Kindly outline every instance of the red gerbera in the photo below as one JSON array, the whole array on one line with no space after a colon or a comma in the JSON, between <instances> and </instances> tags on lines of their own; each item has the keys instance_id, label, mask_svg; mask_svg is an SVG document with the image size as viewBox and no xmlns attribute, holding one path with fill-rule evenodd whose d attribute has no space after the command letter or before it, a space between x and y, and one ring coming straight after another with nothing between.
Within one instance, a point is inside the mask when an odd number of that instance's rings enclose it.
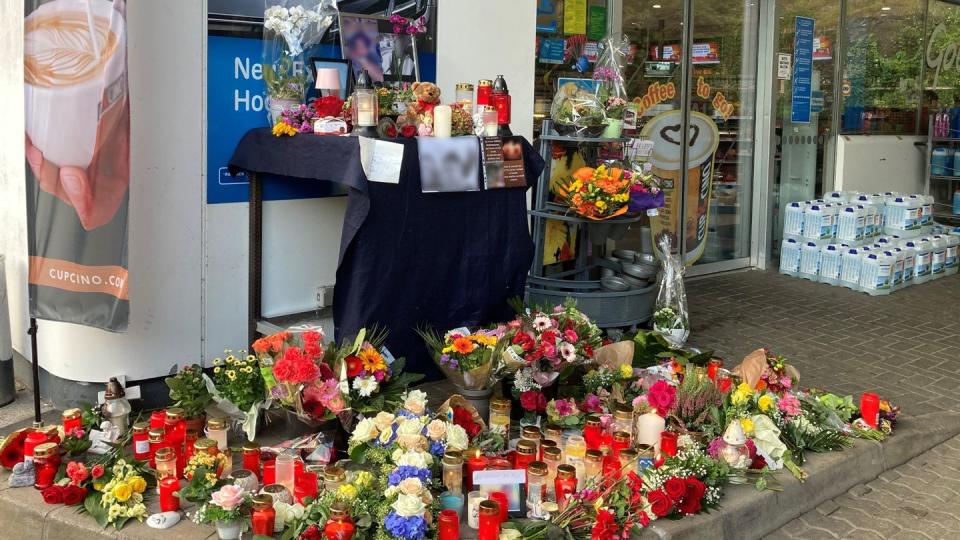
<instances>
[{"instance_id":1,"label":"red gerbera","mask_svg":"<svg viewBox=\"0 0 960 540\"><path fill-rule=\"evenodd\" d=\"M351 378L356 377L363 369L361 360L355 355L350 355L345 359L347 371L347 376Z\"/></svg>"},{"instance_id":2,"label":"red gerbera","mask_svg":"<svg viewBox=\"0 0 960 540\"><path fill-rule=\"evenodd\" d=\"M600 509L596 515L596 521L591 531L591 540L609 540L613 539L617 532L617 526L613 515L608 509Z\"/></svg>"},{"instance_id":3,"label":"red gerbera","mask_svg":"<svg viewBox=\"0 0 960 540\"><path fill-rule=\"evenodd\" d=\"M26 434L25 430L10 435L11 439L6 441L0 453L0 465L8 469L12 469L17 463L22 462L24 458L23 451L23 444Z\"/></svg>"}]
</instances>

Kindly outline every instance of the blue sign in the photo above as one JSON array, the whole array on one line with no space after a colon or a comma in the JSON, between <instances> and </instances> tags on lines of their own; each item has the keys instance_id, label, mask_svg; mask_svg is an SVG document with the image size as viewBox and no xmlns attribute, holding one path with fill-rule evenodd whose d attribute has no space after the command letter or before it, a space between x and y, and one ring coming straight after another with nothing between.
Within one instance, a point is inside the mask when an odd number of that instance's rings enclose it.
<instances>
[{"instance_id":1,"label":"blue sign","mask_svg":"<svg viewBox=\"0 0 960 540\"><path fill-rule=\"evenodd\" d=\"M791 123L811 123L812 69L815 23L815 19L804 17L795 17L795 30L793 80L791 110Z\"/></svg>"},{"instance_id":2,"label":"blue sign","mask_svg":"<svg viewBox=\"0 0 960 540\"><path fill-rule=\"evenodd\" d=\"M555 64L563 64L565 56L565 39L561 38L545 38L541 40L539 60L540 63Z\"/></svg>"},{"instance_id":3,"label":"blue sign","mask_svg":"<svg viewBox=\"0 0 960 540\"><path fill-rule=\"evenodd\" d=\"M230 175L226 167L236 146L245 133L252 128L268 126L268 113L265 87L262 77L261 59L263 52L263 39L212 35L208 37L207 84L207 204L245 202L249 200L249 181L245 174ZM263 200L283 200L328 197L346 195L346 190L337 184L312 180L267 176L263 185ZM420 54L419 59L422 80L435 81L436 54ZM318 45L305 52L304 57L341 58L339 45Z\"/></svg>"}]
</instances>

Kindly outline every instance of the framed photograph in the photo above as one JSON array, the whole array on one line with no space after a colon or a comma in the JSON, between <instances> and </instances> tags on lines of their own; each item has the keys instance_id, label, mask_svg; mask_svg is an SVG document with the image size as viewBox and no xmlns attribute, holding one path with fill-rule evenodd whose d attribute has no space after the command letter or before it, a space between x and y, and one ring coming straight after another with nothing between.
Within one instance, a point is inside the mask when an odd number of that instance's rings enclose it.
<instances>
[{"instance_id":1,"label":"framed photograph","mask_svg":"<svg viewBox=\"0 0 960 540\"><path fill-rule=\"evenodd\" d=\"M344 13L339 14L341 43L344 59L351 61L354 81L365 68L374 82L390 85L398 83L419 81L419 70L416 40L414 35L394 33L393 26L387 18L367 15Z\"/></svg>"},{"instance_id":2,"label":"framed photograph","mask_svg":"<svg viewBox=\"0 0 960 540\"><path fill-rule=\"evenodd\" d=\"M343 59L335 59L315 57L311 57L309 63L309 68L313 77L314 82L317 82L319 70L332 68L338 70L340 77L340 84L339 97L345 100L352 92L355 80L352 75L350 61Z\"/></svg>"}]
</instances>

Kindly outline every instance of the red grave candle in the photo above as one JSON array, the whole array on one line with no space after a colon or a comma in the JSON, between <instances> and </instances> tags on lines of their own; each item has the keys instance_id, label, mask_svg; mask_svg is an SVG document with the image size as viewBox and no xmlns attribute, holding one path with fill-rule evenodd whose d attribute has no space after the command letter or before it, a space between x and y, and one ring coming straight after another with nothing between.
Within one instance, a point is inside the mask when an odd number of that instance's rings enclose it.
<instances>
[{"instance_id":1,"label":"red grave candle","mask_svg":"<svg viewBox=\"0 0 960 540\"><path fill-rule=\"evenodd\" d=\"M304 472L299 475L295 481L294 492L294 496L297 502L304 504L304 499L309 498L316 498L318 494L318 475L314 472Z\"/></svg>"},{"instance_id":2,"label":"red grave candle","mask_svg":"<svg viewBox=\"0 0 960 540\"><path fill-rule=\"evenodd\" d=\"M879 396L874 393L867 392L862 394L860 404L861 416L866 423L875 429L879 426Z\"/></svg>"},{"instance_id":3,"label":"red grave candle","mask_svg":"<svg viewBox=\"0 0 960 540\"><path fill-rule=\"evenodd\" d=\"M166 410L159 410L151 412L150 421L150 429L165 429L166 414Z\"/></svg>"},{"instance_id":4,"label":"red grave candle","mask_svg":"<svg viewBox=\"0 0 960 540\"><path fill-rule=\"evenodd\" d=\"M558 465L557 474L555 481L555 492L557 502L561 511L565 509L569 498L576 490L577 486L576 469L571 465L568 464Z\"/></svg>"},{"instance_id":5,"label":"red grave candle","mask_svg":"<svg viewBox=\"0 0 960 540\"><path fill-rule=\"evenodd\" d=\"M730 377L723 375L718 375L716 382L719 390L723 393L727 393L731 389L732 385L732 380Z\"/></svg>"},{"instance_id":6,"label":"red grave candle","mask_svg":"<svg viewBox=\"0 0 960 540\"><path fill-rule=\"evenodd\" d=\"M465 453L466 458L467 484L467 491L473 491L473 473L477 471L481 471L486 469L488 462L487 458L482 454L480 450L475 448L473 449L468 449Z\"/></svg>"},{"instance_id":7,"label":"red grave candle","mask_svg":"<svg viewBox=\"0 0 960 540\"><path fill-rule=\"evenodd\" d=\"M722 360L718 359L711 359L707 365L707 374L710 379L716 381L717 375L719 370L723 365Z\"/></svg>"},{"instance_id":8,"label":"red grave candle","mask_svg":"<svg viewBox=\"0 0 960 540\"><path fill-rule=\"evenodd\" d=\"M677 453L677 439L678 435L674 432L664 431L661 434L660 452L669 457L674 457Z\"/></svg>"},{"instance_id":9,"label":"red grave candle","mask_svg":"<svg viewBox=\"0 0 960 540\"><path fill-rule=\"evenodd\" d=\"M438 540L459 540L459 514L454 510L450 509L440 510L438 517Z\"/></svg>"},{"instance_id":10,"label":"red grave candle","mask_svg":"<svg viewBox=\"0 0 960 540\"><path fill-rule=\"evenodd\" d=\"M34 431L27 434L25 438L23 448L24 462L33 462L33 454L34 450L37 446L47 442L47 436L43 433L38 431Z\"/></svg>"},{"instance_id":11,"label":"red grave candle","mask_svg":"<svg viewBox=\"0 0 960 540\"><path fill-rule=\"evenodd\" d=\"M274 529L276 514L273 505L273 499L271 495L265 494L255 496L252 500L253 510L251 517L251 527L253 535L272 537L274 533Z\"/></svg>"},{"instance_id":12,"label":"red grave candle","mask_svg":"<svg viewBox=\"0 0 960 540\"><path fill-rule=\"evenodd\" d=\"M349 509L345 503L338 502L331 505L331 510L330 517L324 528L324 535L329 540L350 540L356 531L354 523L349 514Z\"/></svg>"},{"instance_id":13,"label":"red grave candle","mask_svg":"<svg viewBox=\"0 0 960 540\"><path fill-rule=\"evenodd\" d=\"M512 468L526 470L530 463L537 460L538 449L536 443L530 440L521 439L517 444L515 453L514 454L514 464Z\"/></svg>"},{"instance_id":14,"label":"red grave candle","mask_svg":"<svg viewBox=\"0 0 960 540\"><path fill-rule=\"evenodd\" d=\"M82 428L82 411L77 408L72 408L64 411L62 415L62 420L64 433L69 435L72 430Z\"/></svg>"},{"instance_id":15,"label":"red grave candle","mask_svg":"<svg viewBox=\"0 0 960 540\"><path fill-rule=\"evenodd\" d=\"M57 444L45 442L36 446L33 450L33 463L35 470L35 482L34 487L40 491L49 487L53 484L60 464L59 455L59 449Z\"/></svg>"},{"instance_id":16,"label":"red grave candle","mask_svg":"<svg viewBox=\"0 0 960 540\"><path fill-rule=\"evenodd\" d=\"M275 459L267 462L263 463L262 468L262 485L270 485L275 483L276 474L276 464Z\"/></svg>"},{"instance_id":17,"label":"red grave candle","mask_svg":"<svg viewBox=\"0 0 960 540\"><path fill-rule=\"evenodd\" d=\"M261 477L261 451L259 445L254 442L248 442L243 445L242 450L242 460L243 468L251 471L259 480Z\"/></svg>"},{"instance_id":18,"label":"red grave candle","mask_svg":"<svg viewBox=\"0 0 960 540\"><path fill-rule=\"evenodd\" d=\"M591 416L586 419L583 431L583 437L586 443L588 450L595 450L599 449L601 441L601 422L599 418L595 416Z\"/></svg>"},{"instance_id":19,"label":"red grave candle","mask_svg":"<svg viewBox=\"0 0 960 540\"><path fill-rule=\"evenodd\" d=\"M490 97L492 90L493 81L484 79L479 81L477 87L476 103L478 110L482 110L482 106L490 104Z\"/></svg>"},{"instance_id":20,"label":"red grave candle","mask_svg":"<svg viewBox=\"0 0 960 540\"><path fill-rule=\"evenodd\" d=\"M159 490L160 508L161 512L174 511L178 511L180 507L180 498L174 494L179 490L180 486L179 479L170 476L162 478L159 482Z\"/></svg>"},{"instance_id":21,"label":"red grave candle","mask_svg":"<svg viewBox=\"0 0 960 540\"><path fill-rule=\"evenodd\" d=\"M499 510L499 518L501 524L508 520L509 505L507 493L500 491L490 493L489 499L497 503Z\"/></svg>"},{"instance_id":22,"label":"red grave candle","mask_svg":"<svg viewBox=\"0 0 960 540\"><path fill-rule=\"evenodd\" d=\"M498 540L500 533L500 511L499 506L495 501L489 500L484 500L479 505L479 521L478 540Z\"/></svg>"}]
</instances>

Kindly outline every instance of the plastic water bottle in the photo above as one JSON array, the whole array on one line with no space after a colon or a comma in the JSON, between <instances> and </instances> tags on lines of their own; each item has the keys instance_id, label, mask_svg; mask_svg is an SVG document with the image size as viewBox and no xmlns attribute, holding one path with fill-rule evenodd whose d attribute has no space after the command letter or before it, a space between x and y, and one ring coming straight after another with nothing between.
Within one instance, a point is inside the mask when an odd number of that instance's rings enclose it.
<instances>
[{"instance_id":1,"label":"plastic water bottle","mask_svg":"<svg viewBox=\"0 0 960 540\"><path fill-rule=\"evenodd\" d=\"M938 176L947 176L948 161L953 157L948 149L944 147L937 147L932 151L931 166L931 175Z\"/></svg>"},{"instance_id":2,"label":"plastic water bottle","mask_svg":"<svg viewBox=\"0 0 960 540\"><path fill-rule=\"evenodd\" d=\"M797 237L802 236L804 223L804 209L802 203L796 202L788 204L784 211L784 219L783 234L784 238L791 237Z\"/></svg>"},{"instance_id":3,"label":"plastic water bottle","mask_svg":"<svg viewBox=\"0 0 960 540\"><path fill-rule=\"evenodd\" d=\"M847 193L836 191L824 193L823 198L827 203L843 204L847 204L849 200Z\"/></svg>"},{"instance_id":4,"label":"plastic water bottle","mask_svg":"<svg viewBox=\"0 0 960 540\"><path fill-rule=\"evenodd\" d=\"M850 289L860 291L861 257L861 253L859 248L850 247L841 252L841 285Z\"/></svg>"},{"instance_id":5,"label":"plastic water bottle","mask_svg":"<svg viewBox=\"0 0 960 540\"><path fill-rule=\"evenodd\" d=\"M830 239L832 234L832 223L828 209L822 204L813 204L804 210L803 238L817 240L826 239Z\"/></svg>"},{"instance_id":6,"label":"plastic water bottle","mask_svg":"<svg viewBox=\"0 0 960 540\"><path fill-rule=\"evenodd\" d=\"M946 243L945 256L945 264L946 268L945 275L956 275L960 266L960 259L958 259L958 250L960 250L960 236L952 234L943 235Z\"/></svg>"},{"instance_id":7,"label":"plastic water bottle","mask_svg":"<svg viewBox=\"0 0 960 540\"><path fill-rule=\"evenodd\" d=\"M946 268L945 264L946 260L946 249L947 243L941 235L935 235L928 239L926 237L921 240L929 240L932 248L931 255L931 279L937 279L944 277Z\"/></svg>"},{"instance_id":8,"label":"plastic water bottle","mask_svg":"<svg viewBox=\"0 0 960 540\"><path fill-rule=\"evenodd\" d=\"M860 286L862 291L874 296L885 295L890 294L892 276L893 258L882 251L875 251L869 253L864 256L861 267Z\"/></svg>"},{"instance_id":9,"label":"plastic water bottle","mask_svg":"<svg viewBox=\"0 0 960 540\"><path fill-rule=\"evenodd\" d=\"M897 247L902 251L904 263L903 272L902 288L904 288L914 284L915 268L915 262L917 250L913 245L909 245L912 241L905 241L902 245Z\"/></svg>"},{"instance_id":10,"label":"plastic water bottle","mask_svg":"<svg viewBox=\"0 0 960 540\"><path fill-rule=\"evenodd\" d=\"M899 290L903 287L904 267L904 254L901 248L892 247L891 249L883 251L893 258L893 264L891 278L891 292Z\"/></svg>"},{"instance_id":11,"label":"plastic water bottle","mask_svg":"<svg viewBox=\"0 0 960 540\"><path fill-rule=\"evenodd\" d=\"M915 249L914 260L914 284L921 284L930 280L930 269L931 249L930 242L922 239L915 239L907 242L907 246Z\"/></svg>"},{"instance_id":12,"label":"plastic water bottle","mask_svg":"<svg viewBox=\"0 0 960 540\"><path fill-rule=\"evenodd\" d=\"M955 215L960 215L960 188L959 186L953 194L952 203L952 213Z\"/></svg>"},{"instance_id":13,"label":"plastic water bottle","mask_svg":"<svg viewBox=\"0 0 960 540\"><path fill-rule=\"evenodd\" d=\"M920 198L922 203L920 220L922 226L928 227L933 225L933 209L935 201L934 197L929 195L922 195Z\"/></svg>"},{"instance_id":14,"label":"plastic water bottle","mask_svg":"<svg viewBox=\"0 0 960 540\"><path fill-rule=\"evenodd\" d=\"M801 252L799 269L797 277L814 281L818 281L821 261L821 248L817 243L808 241L801 248Z\"/></svg>"},{"instance_id":15,"label":"plastic water bottle","mask_svg":"<svg viewBox=\"0 0 960 540\"><path fill-rule=\"evenodd\" d=\"M829 244L821 248L819 279L820 282L835 286L840 285L841 265L841 246L837 244Z\"/></svg>"},{"instance_id":16,"label":"plastic water bottle","mask_svg":"<svg viewBox=\"0 0 960 540\"><path fill-rule=\"evenodd\" d=\"M858 244L863 240L865 231L865 220L864 209L858 205L853 205L843 208L838 217L838 226L837 239L843 241L854 244Z\"/></svg>"},{"instance_id":17,"label":"plastic water bottle","mask_svg":"<svg viewBox=\"0 0 960 540\"><path fill-rule=\"evenodd\" d=\"M830 221L830 232L829 239L834 239L838 231L839 219L839 214L843 206L836 203L826 203L827 208L826 213L829 217Z\"/></svg>"},{"instance_id":18,"label":"plastic water bottle","mask_svg":"<svg viewBox=\"0 0 960 540\"><path fill-rule=\"evenodd\" d=\"M800 243L791 238L786 238L781 242L780 259L780 273L796 277L799 271L801 248Z\"/></svg>"}]
</instances>

